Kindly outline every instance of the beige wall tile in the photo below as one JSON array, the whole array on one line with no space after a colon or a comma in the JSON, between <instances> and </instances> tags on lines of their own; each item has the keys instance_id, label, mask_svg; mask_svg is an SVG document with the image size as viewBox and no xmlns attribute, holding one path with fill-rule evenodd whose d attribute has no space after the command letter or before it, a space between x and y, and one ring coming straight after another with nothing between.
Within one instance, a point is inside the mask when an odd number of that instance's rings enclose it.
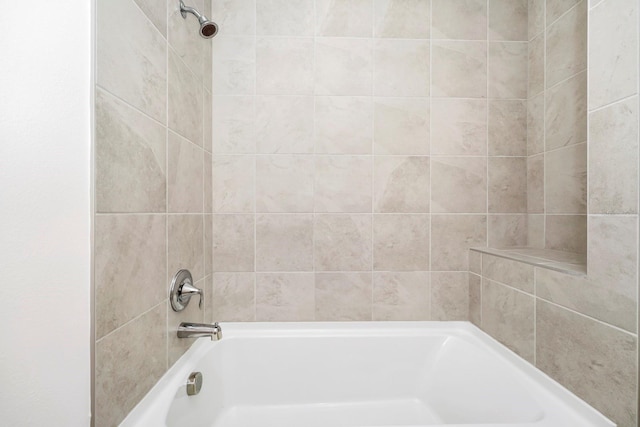
<instances>
[{"instance_id":1,"label":"beige wall tile","mask_svg":"<svg viewBox=\"0 0 640 427\"><path fill-rule=\"evenodd\" d=\"M496 215L489 215L488 220L488 239L487 243L489 247L497 248L518 247L522 247L527 245L527 214L498 214Z\"/></svg>"},{"instance_id":2,"label":"beige wall tile","mask_svg":"<svg viewBox=\"0 0 640 427\"><path fill-rule=\"evenodd\" d=\"M546 86L550 87L586 69L587 63L587 1L583 0L578 5L547 28L546 35Z\"/></svg>"},{"instance_id":3,"label":"beige wall tile","mask_svg":"<svg viewBox=\"0 0 640 427\"><path fill-rule=\"evenodd\" d=\"M489 0L489 20L488 35L490 40L521 41L528 41L528 0Z\"/></svg>"},{"instance_id":4,"label":"beige wall tile","mask_svg":"<svg viewBox=\"0 0 640 427\"><path fill-rule=\"evenodd\" d=\"M536 327L537 331L537 366L553 378L617 423L620 427L631 427L637 424L637 393L636 389L637 367L637 338L634 336L553 305L539 301L537 305Z\"/></svg>"},{"instance_id":5,"label":"beige wall tile","mask_svg":"<svg viewBox=\"0 0 640 427\"><path fill-rule=\"evenodd\" d=\"M543 31L545 26L545 6L546 0L528 0L528 28L529 40L530 40L537 35Z\"/></svg>"},{"instance_id":6,"label":"beige wall tile","mask_svg":"<svg viewBox=\"0 0 640 427\"><path fill-rule=\"evenodd\" d=\"M247 321L255 321L255 273L213 273L211 297L212 313L212 322L218 321L222 322Z\"/></svg>"},{"instance_id":7,"label":"beige wall tile","mask_svg":"<svg viewBox=\"0 0 640 427\"><path fill-rule=\"evenodd\" d=\"M587 220L586 215L546 215L545 220L545 248L578 253L586 253L587 245Z\"/></svg>"},{"instance_id":8,"label":"beige wall tile","mask_svg":"<svg viewBox=\"0 0 640 427\"><path fill-rule=\"evenodd\" d=\"M213 272L213 214L206 214L203 216L204 226L204 247L203 251L204 257L204 269L206 277L210 276Z\"/></svg>"},{"instance_id":9,"label":"beige wall tile","mask_svg":"<svg viewBox=\"0 0 640 427\"><path fill-rule=\"evenodd\" d=\"M178 270L182 269L186 269L191 272L194 282L201 280L204 276L204 256L203 252L204 244L204 230L203 215L186 214L184 215L169 215L167 219L168 225L168 239L167 243L168 249L168 280L170 281Z\"/></svg>"},{"instance_id":10,"label":"beige wall tile","mask_svg":"<svg viewBox=\"0 0 640 427\"><path fill-rule=\"evenodd\" d=\"M527 213L543 213L545 210L545 189L544 185L545 171L545 154L534 155L527 158Z\"/></svg>"},{"instance_id":11,"label":"beige wall tile","mask_svg":"<svg viewBox=\"0 0 640 427\"><path fill-rule=\"evenodd\" d=\"M482 254L482 274L484 278L512 287L531 294L534 292L534 267L531 265L491 255Z\"/></svg>"},{"instance_id":12,"label":"beige wall tile","mask_svg":"<svg viewBox=\"0 0 640 427\"><path fill-rule=\"evenodd\" d=\"M487 38L487 0L432 0L432 39L439 39L483 40Z\"/></svg>"},{"instance_id":13,"label":"beige wall tile","mask_svg":"<svg viewBox=\"0 0 640 427\"><path fill-rule=\"evenodd\" d=\"M96 145L95 161L96 165L95 178L96 212L166 212L166 132L164 127L136 111L117 99L98 89L96 93L96 127L95 131Z\"/></svg>"},{"instance_id":14,"label":"beige wall tile","mask_svg":"<svg viewBox=\"0 0 640 427\"><path fill-rule=\"evenodd\" d=\"M315 152L329 154L370 154L372 150L373 130L371 124L373 120L373 103L370 97L354 97L344 96L326 97L315 97ZM309 116L314 117L314 113Z\"/></svg>"},{"instance_id":15,"label":"beige wall tile","mask_svg":"<svg viewBox=\"0 0 640 427\"><path fill-rule=\"evenodd\" d=\"M429 198L430 178L429 158L414 156L410 157L396 156L376 156L374 162L374 212L384 212L429 213Z\"/></svg>"},{"instance_id":16,"label":"beige wall tile","mask_svg":"<svg viewBox=\"0 0 640 427\"><path fill-rule=\"evenodd\" d=\"M430 319L430 278L428 272L381 272L373 274L373 301L372 320L384 321L401 320L413 321Z\"/></svg>"},{"instance_id":17,"label":"beige wall tile","mask_svg":"<svg viewBox=\"0 0 640 427\"><path fill-rule=\"evenodd\" d=\"M203 100L201 95L202 87L200 81L197 77L181 60L177 55L170 51L169 55L168 78L168 127L201 147L203 144Z\"/></svg>"},{"instance_id":18,"label":"beige wall tile","mask_svg":"<svg viewBox=\"0 0 640 427\"><path fill-rule=\"evenodd\" d=\"M490 157L488 160L488 206L489 212L496 213L525 213L527 210L527 180L526 157Z\"/></svg>"},{"instance_id":19,"label":"beige wall tile","mask_svg":"<svg viewBox=\"0 0 640 427\"><path fill-rule=\"evenodd\" d=\"M248 35L255 34L256 30L256 0L217 0L212 2L212 10L211 17L215 19L220 28L224 28L225 35Z\"/></svg>"},{"instance_id":20,"label":"beige wall tile","mask_svg":"<svg viewBox=\"0 0 640 427\"><path fill-rule=\"evenodd\" d=\"M589 167L588 171L589 187L589 212L593 214L604 213L622 214L627 213L637 213L638 193L638 103L637 96L630 99L595 112L590 114Z\"/></svg>"},{"instance_id":21,"label":"beige wall tile","mask_svg":"<svg viewBox=\"0 0 640 427\"><path fill-rule=\"evenodd\" d=\"M384 38L423 39L430 38L431 7L430 2L426 2L421 0L374 0L374 36Z\"/></svg>"},{"instance_id":22,"label":"beige wall tile","mask_svg":"<svg viewBox=\"0 0 640 427\"><path fill-rule=\"evenodd\" d=\"M469 255L469 271L478 275L482 275L482 253L472 250L470 250Z\"/></svg>"},{"instance_id":23,"label":"beige wall tile","mask_svg":"<svg viewBox=\"0 0 640 427\"><path fill-rule=\"evenodd\" d=\"M314 270L319 271L363 271L371 269L372 261L372 218L371 214L363 215L353 215L317 214L314 220Z\"/></svg>"},{"instance_id":24,"label":"beige wall tile","mask_svg":"<svg viewBox=\"0 0 640 427\"><path fill-rule=\"evenodd\" d=\"M284 96L258 96L256 100L256 131L259 136L257 140L257 153L271 154L276 153L280 154L293 153L314 153L314 97Z\"/></svg>"},{"instance_id":25,"label":"beige wall tile","mask_svg":"<svg viewBox=\"0 0 640 427\"><path fill-rule=\"evenodd\" d=\"M430 62L429 42L421 40L387 40L379 39L374 43L374 64L375 68L374 81L374 95L379 96L429 96Z\"/></svg>"},{"instance_id":26,"label":"beige wall tile","mask_svg":"<svg viewBox=\"0 0 640 427\"><path fill-rule=\"evenodd\" d=\"M436 155L486 155L487 151L487 102L483 100L465 99L431 99L431 154Z\"/></svg>"},{"instance_id":27,"label":"beige wall tile","mask_svg":"<svg viewBox=\"0 0 640 427\"><path fill-rule=\"evenodd\" d=\"M159 2L151 0L135 0L135 2L163 36L167 37L167 11L165 2Z\"/></svg>"},{"instance_id":28,"label":"beige wall tile","mask_svg":"<svg viewBox=\"0 0 640 427\"><path fill-rule=\"evenodd\" d=\"M469 320L469 281L467 272L431 272L431 316L432 320L446 321L465 320Z\"/></svg>"},{"instance_id":29,"label":"beige wall tile","mask_svg":"<svg viewBox=\"0 0 640 427\"><path fill-rule=\"evenodd\" d=\"M166 64L167 46L161 34L134 3L128 0L100 0L96 6L96 81L98 85L162 123L166 123L166 89L167 79Z\"/></svg>"},{"instance_id":30,"label":"beige wall tile","mask_svg":"<svg viewBox=\"0 0 640 427\"><path fill-rule=\"evenodd\" d=\"M218 214L213 216L213 271L218 272L243 272L254 271L254 254L255 250L254 225L254 216L246 214L244 215L224 215Z\"/></svg>"},{"instance_id":31,"label":"beige wall tile","mask_svg":"<svg viewBox=\"0 0 640 427\"><path fill-rule=\"evenodd\" d=\"M545 97L544 93L541 93L533 98L528 100L527 107L527 154L530 155L541 153L545 150Z\"/></svg>"},{"instance_id":32,"label":"beige wall tile","mask_svg":"<svg viewBox=\"0 0 640 427\"><path fill-rule=\"evenodd\" d=\"M482 157L432 157L431 162L431 212L436 213L486 213L487 199L487 185L486 181L487 171L487 159Z\"/></svg>"},{"instance_id":33,"label":"beige wall tile","mask_svg":"<svg viewBox=\"0 0 640 427\"><path fill-rule=\"evenodd\" d=\"M478 41L432 41L431 90L431 95L435 97L449 97L482 98L487 97L487 43ZM448 3L456 3L459 1L444 0Z\"/></svg>"},{"instance_id":34,"label":"beige wall tile","mask_svg":"<svg viewBox=\"0 0 640 427\"><path fill-rule=\"evenodd\" d=\"M489 46L488 60L489 64L488 71L489 78L488 87L488 96L491 98L506 99L527 99L527 92L528 44L525 42L491 42Z\"/></svg>"},{"instance_id":35,"label":"beige wall tile","mask_svg":"<svg viewBox=\"0 0 640 427\"><path fill-rule=\"evenodd\" d=\"M546 151L586 141L587 133L587 87L586 72L583 72L550 89L546 93L545 123Z\"/></svg>"},{"instance_id":36,"label":"beige wall tile","mask_svg":"<svg viewBox=\"0 0 640 427\"><path fill-rule=\"evenodd\" d=\"M370 39L323 38L315 41L315 95L372 95L373 70L373 60L372 43Z\"/></svg>"},{"instance_id":37,"label":"beige wall tile","mask_svg":"<svg viewBox=\"0 0 640 427\"><path fill-rule=\"evenodd\" d=\"M316 35L323 36L346 37L371 37L373 30L373 2L370 0L316 0Z\"/></svg>"},{"instance_id":38,"label":"beige wall tile","mask_svg":"<svg viewBox=\"0 0 640 427\"><path fill-rule=\"evenodd\" d=\"M176 312L172 309L169 301L166 302L168 315L167 326L168 367L172 366L189 348L195 341L195 339L186 339L177 337L177 330L181 322L193 322L202 323L205 319L205 313L204 308L199 308L199 302L197 298L193 298L187 307L182 312ZM203 289L207 286L206 281L203 279L193 284L198 288Z\"/></svg>"},{"instance_id":39,"label":"beige wall tile","mask_svg":"<svg viewBox=\"0 0 640 427\"><path fill-rule=\"evenodd\" d=\"M310 36L314 34L314 0L260 0L256 2L256 31L258 35L283 36Z\"/></svg>"},{"instance_id":40,"label":"beige wall tile","mask_svg":"<svg viewBox=\"0 0 640 427\"><path fill-rule=\"evenodd\" d=\"M204 64L204 55L205 45L210 44L209 40L204 39L200 36L199 31L194 31L192 25L197 25L197 20L190 17L185 20L182 16L180 10L179 2L166 2L168 7L167 13L168 17L168 41L174 52L194 74L197 80L201 83L203 78ZM203 1L199 1L194 4L197 9L202 11Z\"/></svg>"},{"instance_id":41,"label":"beige wall tile","mask_svg":"<svg viewBox=\"0 0 640 427\"><path fill-rule=\"evenodd\" d=\"M214 96L212 100L212 147L213 153L222 154L255 153L257 136L256 134L255 111L255 98L247 96Z\"/></svg>"},{"instance_id":42,"label":"beige wall tile","mask_svg":"<svg viewBox=\"0 0 640 427\"><path fill-rule=\"evenodd\" d=\"M389 214L375 214L374 219L373 233L374 231L373 246L374 261L373 268L377 271L385 270L398 271L424 271L429 270L429 215Z\"/></svg>"},{"instance_id":43,"label":"beige wall tile","mask_svg":"<svg viewBox=\"0 0 640 427\"><path fill-rule=\"evenodd\" d=\"M104 427L118 425L160 378L167 369L167 337L166 330L167 314L166 303L162 302L138 318L96 342L95 351L95 427Z\"/></svg>"},{"instance_id":44,"label":"beige wall tile","mask_svg":"<svg viewBox=\"0 0 640 427\"><path fill-rule=\"evenodd\" d=\"M469 263L468 259L469 247L486 247L486 233L487 227L485 215L431 215L431 270L436 271L467 271Z\"/></svg>"},{"instance_id":45,"label":"beige wall tile","mask_svg":"<svg viewBox=\"0 0 640 427\"><path fill-rule=\"evenodd\" d=\"M95 217L95 317L96 337L99 339L162 301L166 298L167 275L166 270L166 218L162 215L100 215ZM129 297L122 298L123 294Z\"/></svg>"},{"instance_id":46,"label":"beige wall tile","mask_svg":"<svg viewBox=\"0 0 640 427\"><path fill-rule=\"evenodd\" d=\"M552 151L545 154L545 207L547 213L561 213L586 214L587 172L587 144L583 143Z\"/></svg>"},{"instance_id":47,"label":"beige wall tile","mask_svg":"<svg viewBox=\"0 0 640 427\"><path fill-rule=\"evenodd\" d=\"M272 272L279 271L312 271L313 267L313 214L307 214L295 215L291 214L284 214L280 215L256 215L256 271Z\"/></svg>"},{"instance_id":48,"label":"beige wall tile","mask_svg":"<svg viewBox=\"0 0 640 427\"><path fill-rule=\"evenodd\" d=\"M212 107L213 103L212 96L209 90L204 90L203 93L203 146L204 150L210 153L212 152L213 139L212 128Z\"/></svg>"},{"instance_id":49,"label":"beige wall tile","mask_svg":"<svg viewBox=\"0 0 640 427\"><path fill-rule=\"evenodd\" d=\"M479 327L481 326L482 315L481 311L482 307L482 294L481 277L475 274L469 273L469 320L474 324Z\"/></svg>"},{"instance_id":50,"label":"beige wall tile","mask_svg":"<svg viewBox=\"0 0 640 427\"><path fill-rule=\"evenodd\" d=\"M315 289L316 303L315 318L319 321L356 321L371 320L372 302L372 274L364 273L315 273Z\"/></svg>"},{"instance_id":51,"label":"beige wall tile","mask_svg":"<svg viewBox=\"0 0 640 427\"><path fill-rule=\"evenodd\" d=\"M425 98L375 98L374 105L374 154L404 154L425 155L429 154L429 133L430 127L429 100Z\"/></svg>"},{"instance_id":52,"label":"beige wall tile","mask_svg":"<svg viewBox=\"0 0 640 427\"><path fill-rule=\"evenodd\" d=\"M315 190L314 199L315 212L347 212L351 213L366 212L372 212L372 161L370 157L360 156L316 156L315 167Z\"/></svg>"},{"instance_id":53,"label":"beige wall tile","mask_svg":"<svg viewBox=\"0 0 640 427\"><path fill-rule=\"evenodd\" d=\"M547 26L551 25L555 21L570 9L580 2L582 0L546 0L546 20Z\"/></svg>"},{"instance_id":54,"label":"beige wall tile","mask_svg":"<svg viewBox=\"0 0 640 427\"><path fill-rule=\"evenodd\" d=\"M256 212L313 212L314 160L312 156L272 155L274 156L258 156L256 160Z\"/></svg>"},{"instance_id":55,"label":"beige wall tile","mask_svg":"<svg viewBox=\"0 0 640 427\"><path fill-rule=\"evenodd\" d=\"M235 213L254 212L255 188L255 156L249 155L213 155L213 180L212 184L213 200L213 211L217 213Z\"/></svg>"},{"instance_id":56,"label":"beige wall tile","mask_svg":"<svg viewBox=\"0 0 640 427\"><path fill-rule=\"evenodd\" d=\"M168 187L167 192L168 198L167 211L171 213L202 213L204 206L204 192L203 187L204 181L204 151L196 145L174 133L169 130L168 135Z\"/></svg>"},{"instance_id":57,"label":"beige wall tile","mask_svg":"<svg viewBox=\"0 0 640 427\"><path fill-rule=\"evenodd\" d=\"M526 238L526 244L528 247L541 249L545 247L545 215L541 214L534 214L536 215L528 214L526 220L527 227Z\"/></svg>"},{"instance_id":58,"label":"beige wall tile","mask_svg":"<svg viewBox=\"0 0 640 427\"><path fill-rule=\"evenodd\" d=\"M256 273L256 321L307 321L314 320L315 314L315 286L313 273Z\"/></svg>"},{"instance_id":59,"label":"beige wall tile","mask_svg":"<svg viewBox=\"0 0 640 427\"><path fill-rule=\"evenodd\" d=\"M258 37L256 43L256 90L258 94L295 95L311 95L313 91L314 60L313 55L313 40L308 38L276 38Z\"/></svg>"},{"instance_id":60,"label":"beige wall tile","mask_svg":"<svg viewBox=\"0 0 640 427\"><path fill-rule=\"evenodd\" d=\"M534 327L535 311L534 297L520 292L492 281L483 279L482 284L482 329L529 362L533 363L535 358L534 339L535 331Z\"/></svg>"},{"instance_id":61,"label":"beige wall tile","mask_svg":"<svg viewBox=\"0 0 640 427\"><path fill-rule=\"evenodd\" d=\"M488 102L489 111L488 120L488 152L490 156L523 156L527 155L527 105L525 100L493 100Z\"/></svg>"},{"instance_id":62,"label":"beige wall tile","mask_svg":"<svg viewBox=\"0 0 640 427\"><path fill-rule=\"evenodd\" d=\"M229 36L219 35L212 40L212 68L215 72L216 77L213 79L212 88L213 95L250 95L254 93L256 85L256 41L255 37L242 36Z\"/></svg>"},{"instance_id":63,"label":"beige wall tile","mask_svg":"<svg viewBox=\"0 0 640 427\"><path fill-rule=\"evenodd\" d=\"M543 33L531 40L528 45L528 97L530 98L542 92L545 88L545 34Z\"/></svg>"}]
</instances>

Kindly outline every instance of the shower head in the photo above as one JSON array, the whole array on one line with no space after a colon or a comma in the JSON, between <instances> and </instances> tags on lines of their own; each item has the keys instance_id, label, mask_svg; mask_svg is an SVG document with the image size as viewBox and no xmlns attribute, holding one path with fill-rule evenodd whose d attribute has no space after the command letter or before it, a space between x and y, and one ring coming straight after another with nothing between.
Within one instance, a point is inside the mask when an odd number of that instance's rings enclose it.
<instances>
[{"instance_id":1,"label":"shower head","mask_svg":"<svg viewBox=\"0 0 640 427\"><path fill-rule=\"evenodd\" d=\"M182 17L186 19L187 13L191 13L198 19L200 26L200 35L204 38L211 38L215 36L218 32L218 28L217 24L210 20L205 16L198 12L195 8L189 7L184 4L183 0L180 0L180 10Z\"/></svg>"}]
</instances>

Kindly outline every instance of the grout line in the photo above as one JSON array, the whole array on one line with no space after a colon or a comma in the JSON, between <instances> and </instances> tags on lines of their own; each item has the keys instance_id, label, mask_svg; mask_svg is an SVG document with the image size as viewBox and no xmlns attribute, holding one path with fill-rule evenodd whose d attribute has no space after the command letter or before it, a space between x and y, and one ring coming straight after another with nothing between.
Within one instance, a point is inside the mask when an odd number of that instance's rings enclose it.
<instances>
[{"instance_id":1,"label":"grout line","mask_svg":"<svg viewBox=\"0 0 640 427\"><path fill-rule=\"evenodd\" d=\"M634 94L621 98L604 105L600 106L588 111L588 116L593 113L595 113L613 106L623 103L639 96L638 93L634 93ZM587 94L587 98L589 99L589 97Z\"/></svg>"}]
</instances>

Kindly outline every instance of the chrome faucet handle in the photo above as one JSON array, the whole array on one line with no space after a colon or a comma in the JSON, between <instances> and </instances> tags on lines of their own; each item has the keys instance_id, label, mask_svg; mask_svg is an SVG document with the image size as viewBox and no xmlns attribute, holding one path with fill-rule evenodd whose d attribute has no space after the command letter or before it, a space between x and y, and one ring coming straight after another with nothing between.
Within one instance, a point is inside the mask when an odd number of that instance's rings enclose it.
<instances>
[{"instance_id":1,"label":"chrome faucet handle","mask_svg":"<svg viewBox=\"0 0 640 427\"><path fill-rule=\"evenodd\" d=\"M199 294L199 308L202 309L203 300L204 294L203 290L198 288L193 285L193 281L190 271L182 269L178 271L173 278L170 289L170 298L172 309L178 312L184 310L190 301L191 297Z\"/></svg>"},{"instance_id":2,"label":"chrome faucet handle","mask_svg":"<svg viewBox=\"0 0 640 427\"><path fill-rule=\"evenodd\" d=\"M196 287L186 280L183 285L179 288L178 292L179 296L178 297L180 301L186 306L189 302L191 298L196 295L200 296L199 297L199 308L202 309L202 304L204 293L202 289Z\"/></svg>"}]
</instances>

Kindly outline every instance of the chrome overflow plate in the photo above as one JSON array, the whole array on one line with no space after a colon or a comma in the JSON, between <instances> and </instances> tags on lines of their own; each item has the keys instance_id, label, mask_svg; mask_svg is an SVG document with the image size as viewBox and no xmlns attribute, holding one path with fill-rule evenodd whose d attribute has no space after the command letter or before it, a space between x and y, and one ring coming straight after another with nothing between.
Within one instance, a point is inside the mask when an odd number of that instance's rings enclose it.
<instances>
[{"instance_id":1,"label":"chrome overflow plate","mask_svg":"<svg viewBox=\"0 0 640 427\"><path fill-rule=\"evenodd\" d=\"M192 372L189 377L187 381L186 387L187 391L187 395L191 396L196 395L200 392L203 382L203 377L201 372Z\"/></svg>"}]
</instances>

